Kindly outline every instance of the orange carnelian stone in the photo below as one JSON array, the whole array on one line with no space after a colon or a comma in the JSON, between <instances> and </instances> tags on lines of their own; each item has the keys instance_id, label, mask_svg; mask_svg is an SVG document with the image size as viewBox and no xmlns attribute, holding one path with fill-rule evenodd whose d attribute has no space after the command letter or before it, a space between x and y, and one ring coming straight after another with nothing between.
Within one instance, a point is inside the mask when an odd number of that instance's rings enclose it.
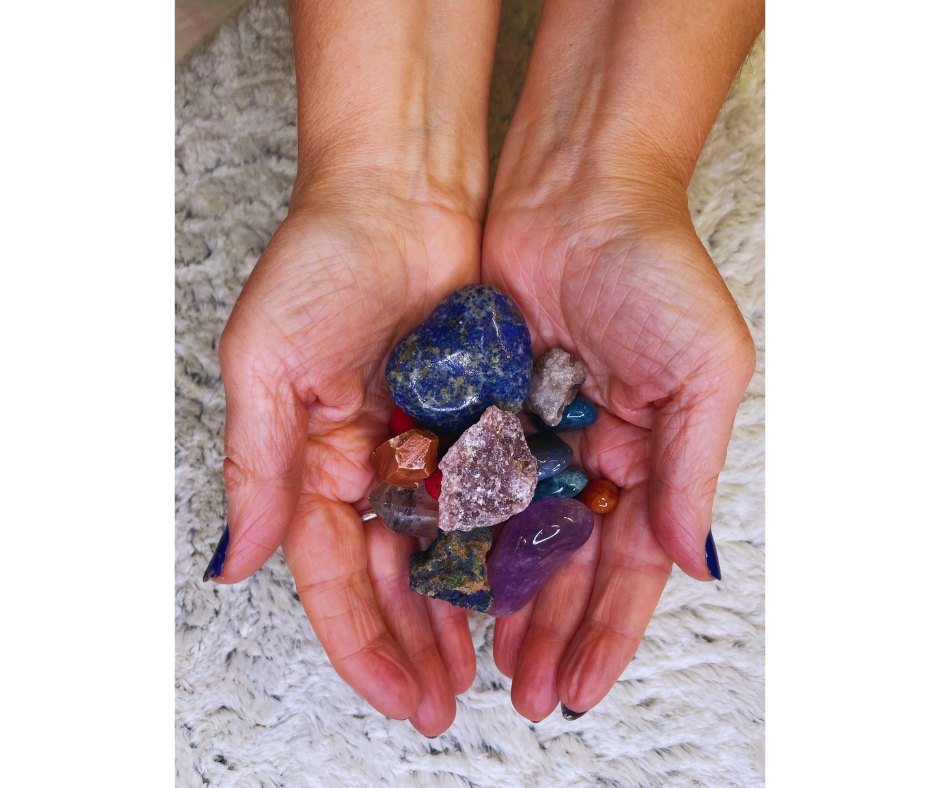
<instances>
[{"instance_id":1,"label":"orange carnelian stone","mask_svg":"<svg viewBox=\"0 0 940 788\"><path fill-rule=\"evenodd\" d=\"M372 464L383 481L402 488L417 489L421 482L437 469L438 439L431 431L421 428L409 430L380 445L373 453L371 458Z\"/></svg>"},{"instance_id":2,"label":"orange carnelian stone","mask_svg":"<svg viewBox=\"0 0 940 788\"><path fill-rule=\"evenodd\" d=\"M580 494L580 499L592 512L600 514L610 514L616 509L620 494L618 488L609 481L602 479L592 479Z\"/></svg>"}]
</instances>

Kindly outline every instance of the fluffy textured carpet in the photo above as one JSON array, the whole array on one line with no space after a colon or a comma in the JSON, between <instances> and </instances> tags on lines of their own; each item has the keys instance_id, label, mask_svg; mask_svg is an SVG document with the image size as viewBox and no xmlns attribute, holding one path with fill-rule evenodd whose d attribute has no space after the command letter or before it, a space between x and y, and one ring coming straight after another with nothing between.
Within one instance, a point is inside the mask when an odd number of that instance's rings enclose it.
<instances>
[{"instance_id":1,"label":"fluffy textured carpet","mask_svg":"<svg viewBox=\"0 0 940 788\"><path fill-rule=\"evenodd\" d=\"M253 2L206 50L177 72L177 564L177 786L502 786L755 786L763 784L764 593L763 486L764 353L763 276L763 60L761 44L751 55L707 143L689 193L695 224L747 319L758 348L757 372L740 409L716 501L714 525L725 581L703 584L674 571L637 655L607 698L581 720L567 723L557 712L536 726L511 709L510 682L496 670L492 656L492 619L472 613L472 630L478 656L477 680L459 700L456 722L447 733L431 741L403 723L380 716L338 679L307 621L280 552L250 579L231 588L201 583L201 575L224 526L226 513L222 472L225 403L216 350L218 338L243 283L286 211L296 163L296 103L287 15L280 1ZM500 138L519 88L539 4L506 0L494 86L492 137Z\"/></svg>"}]
</instances>

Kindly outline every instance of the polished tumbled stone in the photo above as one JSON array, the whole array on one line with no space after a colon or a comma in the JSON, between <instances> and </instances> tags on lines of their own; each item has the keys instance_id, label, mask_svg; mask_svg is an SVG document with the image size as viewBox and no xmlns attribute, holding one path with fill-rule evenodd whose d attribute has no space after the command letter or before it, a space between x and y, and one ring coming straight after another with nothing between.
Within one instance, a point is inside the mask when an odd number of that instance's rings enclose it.
<instances>
[{"instance_id":1,"label":"polished tumbled stone","mask_svg":"<svg viewBox=\"0 0 940 788\"><path fill-rule=\"evenodd\" d=\"M494 525L523 510L531 501L536 487L537 463L529 449L518 416L491 406L477 423L465 431L440 462L443 475L439 501L441 514L439 527L445 531L470 529Z\"/></svg>"},{"instance_id":2,"label":"polished tumbled stone","mask_svg":"<svg viewBox=\"0 0 940 788\"><path fill-rule=\"evenodd\" d=\"M438 532L438 536L427 550L416 552L410 556L409 580L411 589L419 594L446 601L456 606L486 612L492 603L493 593L488 583L485 559L492 542L492 528L479 528L471 531Z\"/></svg>"},{"instance_id":3,"label":"polished tumbled stone","mask_svg":"<svg viewBox=\"0 0 940 788\"><path fill-rule=\"evenodd\" d=\"M526 442L537 462L537 479L541 481L549 478L565 470L570 464L573 454L572 448L563 440L552 432L538 432L526 438Z\"/></svg>"},{"instance_id":4,"label":"polished tumbled stone","mask_svg":"<svg viewBox=\"0 0 940 788\"><path fill-rule=\"evenodd\" d=\"M393 411L390 421L390 428L393 435L399 435L420 426L409 416L396 406Z\"/></svg>"},{"instance_id":5,"label":"polished tumbled stone","mask_svg":"<svg viewBox=\"0 0 940 788\"><path fill-rule=\"evenodd\" d=\"M430 496L431 495L437 501L440 497L442 480L443 476L442 472L439 468L424 481L424 486Z\"/></svg>"},{"instance_id":6,"label":"polished tumbled stone","mask_svg":"<svg viewBox=\"0 0 940 788\"><path fill-rule=\"evenodd\" d=\"M490 405L518 414L529 392L532 370L531 338L522 313L510 298L493 287L478 284L463 287L450 294L432 313L427 320L403 339L392 351L386 369L386 382L392 398L401 409L419 423L433 429L460 432L474 423Z\"/></svg>"},{"instance_id":7,"label":"polished tumbled stone","mask_svg":"<svg viewBox=\"0 0 940 788\"><path fill-rule=\"evenodd\" d=\"M438 533L439 509L438 501L427 492L423 484L416 489L405 489L386 483L372 491L369 497L370 506L391 532L409 536L433 538Z\"/></svg>"},{"instance_id":8,"label":"polished tumbled stone","mask_svg":"<svg viewBox=\"0 0 940 788\"><path fill-rule=\"evenodd\" d=\"M533 502L541 499L554 497L561 498L572 498L578 495L589 482L589 476L580 468L569 468L554 476L543 480L537 484Z\"/></svg>"},{"instance_id":9,"label":"polished tumbled stone","mask_svg":"<svg viewBox=\"0 0 940 788\"><path fill-rule=\"evenodd\" d=\"M611 482L605 479L595 479L590 481L580 495L580 500L593 512L600 514L611 514L616 510L620 496L619 489Z\"/></svg>"},{"instance_id":10,"label":"polished tumbled stone","mask_svg":"<svg viewBox=\"0 0 940 788\"><path fill-rule=\"evenodd\" d=\"M586 378L585 370L583 364L562 348L553 348L535 360L527 405L530 411L541 417L548 426L555 426L561 421L564 408L574 400Z\"/></svg>"},{"instance_id":11,"label":"polished tumbled stone","mask_svg":"<svg viewBox=\"0 0 940 788\"><path fill-rule=\"evenodd\" d=\"M579 394L572 403L565 407L561 421L556 426L549 426L534 413L532 417L533 424L540 430L550 430L556 432L572 431L590 426L597 420L598 414L594 405L582 395Z\"/></svg>"},{"instance_id":12,"label":"polished tumbled stone","mask_svg":"<svg viewBox=\"0 0 940 788\"><path fill-rule=\"evenodd\" d=\"M495 616L506 616L518 611L528 603L557 569L579 548L587 541L593 529L594 517L584 504L569 498L545 498L530 505L525 511L511 519L503 529L498 541L487 562L487 576L494 595L492 605L487 612Z\"/></svg>"}]
</instances>

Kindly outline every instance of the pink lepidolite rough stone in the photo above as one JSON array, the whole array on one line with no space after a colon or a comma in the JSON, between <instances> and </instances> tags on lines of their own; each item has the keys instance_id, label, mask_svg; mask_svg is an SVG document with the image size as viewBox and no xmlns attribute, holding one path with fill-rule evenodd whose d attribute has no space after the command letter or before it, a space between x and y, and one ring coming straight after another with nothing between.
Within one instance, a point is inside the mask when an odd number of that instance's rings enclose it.
<instances>
[{"instance_id":1,"label":"pink lepidolite rough stone","mask_svg":"<svg viewBox=\"0 0 940 788\"><path fill-rule=\"evenodd\" d=\"M536 484L537 462L529 449L518 416L492 405L484 413L478 422L466 430L448 451L439 465L443 475L440 499L440 528L445 531L466 530L494 525L525 509L533 498Z\"/></svg>"},{"instance_id":2,"label":"pink lepidolite rough stone","mask_svg":"<svg viewBox=\"0 0 940 788\"><path fill-rule=\"evenodd\" d=\"M542 418L547 426L557 426L561 420L564 408L573 402L581 386L587 380L583 364L561 348L553 348L544 354L535 362L530 389L527 401L527 407Z\"/></svg>"}]
</instances>

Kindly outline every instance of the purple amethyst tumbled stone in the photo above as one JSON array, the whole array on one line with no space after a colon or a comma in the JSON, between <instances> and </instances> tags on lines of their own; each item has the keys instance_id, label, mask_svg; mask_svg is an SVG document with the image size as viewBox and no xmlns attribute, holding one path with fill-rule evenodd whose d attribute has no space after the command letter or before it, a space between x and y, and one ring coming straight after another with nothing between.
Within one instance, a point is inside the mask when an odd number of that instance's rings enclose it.
<instances>
[{"instance_id":1,"label":"purple amethyst tumbled stone","mask_svg":"<svg viewBox=\"0 0 940 788\"><path fill-rule=\"evenodd\" d=\"M582 502L567 498L544 498L533 503L508 521L486 563L488 581L493 591L493 604L486 612L495 616L507 616L519 610L529 602L557 569L589 538L594 526L594 516Z\"/></svg>"}]
</instances>

